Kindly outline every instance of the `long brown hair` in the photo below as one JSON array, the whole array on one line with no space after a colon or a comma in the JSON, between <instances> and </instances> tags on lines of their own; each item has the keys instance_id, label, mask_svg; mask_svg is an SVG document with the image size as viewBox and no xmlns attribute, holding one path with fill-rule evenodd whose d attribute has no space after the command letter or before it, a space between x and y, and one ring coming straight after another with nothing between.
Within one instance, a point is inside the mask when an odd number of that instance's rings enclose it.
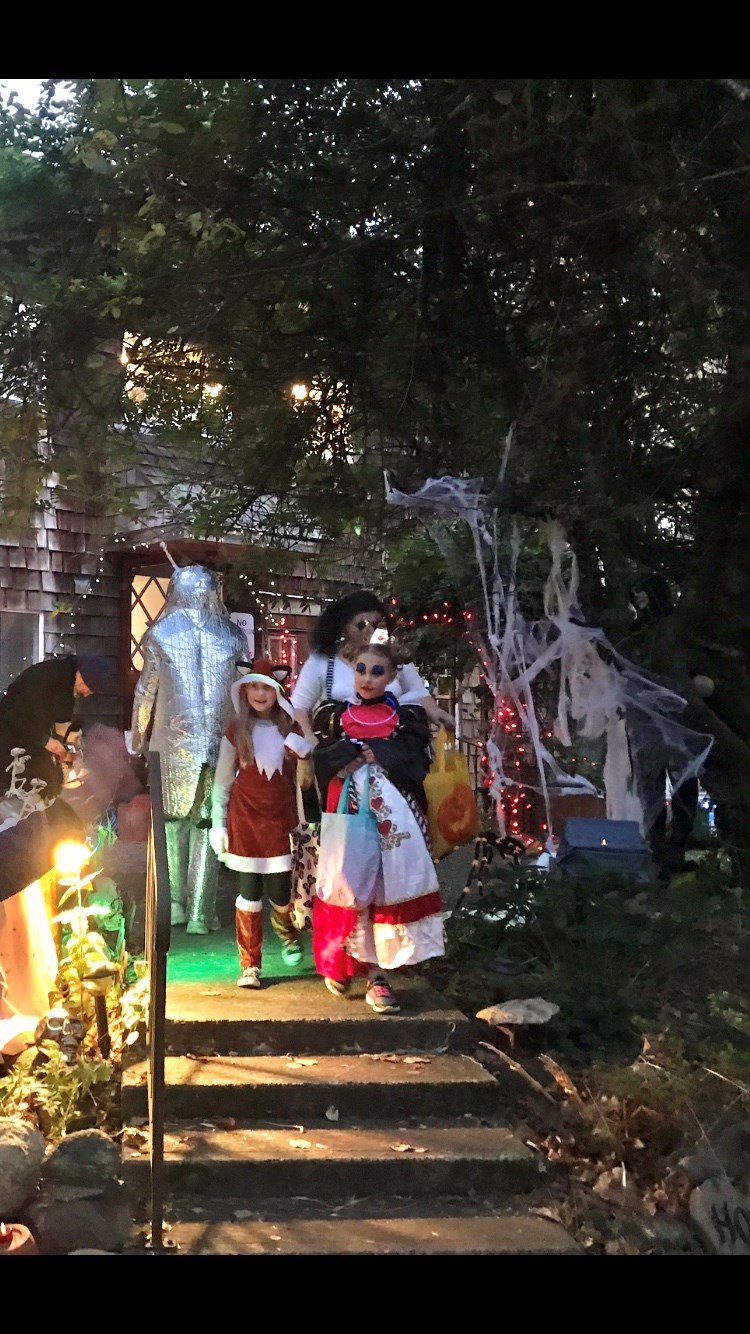
<instances>
[{"instance_id":1,"label":"long brown hair","mask_svg":"<svg viewBox=\"0 0 750 1334\"><path fill-rule=\"evenodd\" d=\"M241 689L238 693L239 707L233 718L235 743L241 767L246 768L254 762L253 732L256 724L260 719L251 707L245 690ZM294 721L276 701L267 720L276 724L282 736L286 737L294 726Z\"/></svg>"}]
</instances>

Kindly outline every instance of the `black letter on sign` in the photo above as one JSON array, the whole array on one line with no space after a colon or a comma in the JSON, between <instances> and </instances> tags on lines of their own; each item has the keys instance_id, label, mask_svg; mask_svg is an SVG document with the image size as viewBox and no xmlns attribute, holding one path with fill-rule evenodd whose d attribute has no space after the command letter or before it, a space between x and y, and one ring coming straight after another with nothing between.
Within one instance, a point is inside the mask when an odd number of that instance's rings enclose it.
<instances>
[{"instance_id":1,"label":"black letter on sign","mask_svg":"<svg viewBox=\"0 0 750 1334\"><path fill-rule=\"evenodd\" d=\"M732 1220L727 1202L725 1200L721 1205L721 1216L715 1203L711 1208L711 1219L718 1236L720 1245L724 1245L724 1234L725 1230L729 1232L729 1244L733 1246L736 1236L735 1227Z\"/></svg>"}]
</instances>

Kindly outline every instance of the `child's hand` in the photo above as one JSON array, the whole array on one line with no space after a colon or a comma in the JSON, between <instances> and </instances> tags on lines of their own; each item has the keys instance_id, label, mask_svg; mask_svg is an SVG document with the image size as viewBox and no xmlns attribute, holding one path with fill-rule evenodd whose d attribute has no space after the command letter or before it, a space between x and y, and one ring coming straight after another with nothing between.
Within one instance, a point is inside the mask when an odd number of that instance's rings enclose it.
<instances>
[{"instance_id":1,"label":"child's hand","mask_svg":"<svg viewBox=\"0 0 750 1334\"><path fill-rule=\"evenodd\" d=\"M356 758L348 763L347 765L340 770L337 776L344 778L353 774L365 764L366 762L364 758Z\"/></svg>"},{"instance_id":2,"label":"child's hand","mask_svg":"<svg viewBox=\"0 0 750 1334\"><path fill-rule=\"evenodd\" d=\"M377 763L377 759L369 745L364 745L362 749L362 753L366 762L373 764Z\"/></svg>"}]
</instances>

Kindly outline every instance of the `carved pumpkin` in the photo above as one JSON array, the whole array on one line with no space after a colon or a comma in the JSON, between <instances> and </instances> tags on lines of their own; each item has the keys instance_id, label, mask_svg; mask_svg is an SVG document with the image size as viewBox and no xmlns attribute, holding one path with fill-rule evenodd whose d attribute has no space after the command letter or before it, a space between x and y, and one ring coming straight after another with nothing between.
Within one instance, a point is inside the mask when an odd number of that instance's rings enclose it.
<instances>
[{"instance_id":1,"label":"carved pumpkin","mask_svg":"<svg viewBox=\"0 0 750 1334\"><path fill-rule=\"evenodd\" d=\"M477 806L471 786L457 782L449 796L443 799L437 811L437 823L440 833L447 842L455 846L460 846L477 835L479 826Z\"/></svg>"}]
</instances>

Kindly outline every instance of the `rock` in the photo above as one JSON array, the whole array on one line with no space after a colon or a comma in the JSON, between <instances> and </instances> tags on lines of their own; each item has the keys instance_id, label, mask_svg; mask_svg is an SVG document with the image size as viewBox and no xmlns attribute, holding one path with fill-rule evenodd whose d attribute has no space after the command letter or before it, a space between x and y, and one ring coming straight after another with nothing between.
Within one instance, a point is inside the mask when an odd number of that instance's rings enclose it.
<instances>
[{"instance_id":1,"label":"rock","mask_svg":"<svg viewBox=\"0 0 750 1334\"><path fill-rule=\"evenodd\" d=\"M750 1255L750 1198L741 1195L727 1177L717 1177L705 1181L691 1193L689 1204L690 1214L700 1234L711 1251L718 1254Z\"/></svg>"},{"instance_id":2,"label":"rock","mask_svg":"<svg viewBox=\"0 0 750 1334\"><path fill-rule=\"evenodd\" d=\"M91 1247L93 1248L82 1248L69 1252L70 1255L85 1255L100 1254L104 1255L115 1254L118 1252L113 1252Z\"/></svg>"},{"instance_id":3,"label":"rock","mask_svg":"<svg viewBox=\"0 0 750 1334\"><path fill-rule=\"evenodd\" d=\"M495 957L485 964L485 971L511 976L516 975L525 971L523 965L514 960L499 957Z\"/></svg>"},{"instance_id":4,"label":"rock","mask_svg":"<svg viewBox=\"0 0 750 1334\"><path fill-rule=\"evenodd\" d=\"M111 1182L107 1188L96 1196L74 1200L59 1198L53 1189L44 1187L41 1195L26 1212L25 1220L33 1233L41 1254L67 1254L87 1248L100 1248L103 1241L107 1243L108 1251L119 1252L131 1239L133 1228L126 1188L121 1182Z\"/></svg>"},{"instance_id":5,"label":"rock","mask_svg":"<svg viewBox=\"0 0 750 1334\"><path fill-rule=\"evenodd\" d=\"M64 1138L49 1155L43 1167L43 1182L45 1186L67 1185L77 1187L91 1187L101 1189L109 1182L116 1179L119 1173L121 1159L119 1147L105 1132L97 1129L87 1129L72 1133Z\"/></svg>"},{"instance_id":6,"label":"rock","mask_svg":"<svg viewBox=\"0 0 750 1334\"><path fill-rule=\"evenodd\" d=\"M33 1195L39 1181L45 1153L45 1139L38 1129L20 1120L13 1118L0 1118L0 1218L12 1221L17 1219L20 1211Z\"/></svg>"},{"instance_id":7,"label":"rock","mask_svg":"<svg viewBox=\"0 0 750 1334\"><path fill-rule=\"evenodd\" d=\"M560 1007L539 997L510 1000L501 1005L492 1006L477 1012L476 1017L492 1025L533 1025L546 1023L559 1012Z\"/></svg>"},{"instance_id":8,"label":"rock","mask_svg":"<svg viewBox=\"0 0 750 1334\"><path fill-rule=\"evenodd\" d=\"M663 1214L638 1221L644 1240L658 1253L675 1254L704 1254L705 1250L699 1239L697 1231L681 1219Z\"/></svg>"},{"instance_id":9,"label":"rock","mask_svg":"<svg viewBox=\"0 0 750 1334\"><path fill-rule=\"evenodd\" d=\"M696 1186L708 1179L724 1175L735 1181L744 1180L750 1171L750 1121L742 1121L726 1127L718 1132L714 1131L706 1140L699 1142L692 1152L678 1162L692 1185Z\"/></svg>"}]
</instances>

